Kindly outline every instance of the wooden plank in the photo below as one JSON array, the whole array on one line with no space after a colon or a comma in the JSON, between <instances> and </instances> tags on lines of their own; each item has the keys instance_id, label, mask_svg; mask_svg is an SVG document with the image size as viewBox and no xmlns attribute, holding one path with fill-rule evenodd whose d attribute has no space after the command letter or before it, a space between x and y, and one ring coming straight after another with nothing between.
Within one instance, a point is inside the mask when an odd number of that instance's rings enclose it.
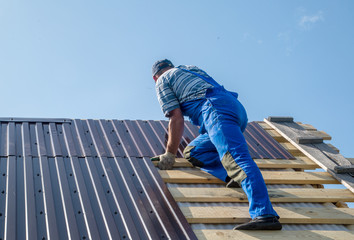
<instances>
[{"instance_id":1,"label":"wooden plank","mask_svg":"<svg viewBox=\"0 0 354 240\"><path fill-rule=\"evenodd\" d=\"M338 184L338 181L334 179L331 175L325 172L298 172L276 171L262 171L263 178L267 184ZM226 183L217 178L207 173L197 169L189 169L187 170L159 170L159 172L164 181L168 183L209 183L224 184Z\"/></svg>"},{"instance_id":2,"label":"wooden plank","mask_svg":"<svg viewBox=\"0 0 354 240\"><path fill-rule=\"evenodd\" d=\"M193 168L193 165L187 160L183 158L176 158L176 161L173 166L175 168ZM158 162L158 161L154 161L152 162L156 167Z\"/></svg>"},{"instance_id":3,"label":"wooden plank","mask_svg":"<svg viewBox=\"0 0 354 240\"><path fill-rule=\"evenodd\" d=\"M292 188L288 189L268 189L269 196L272 202L323 202L336 203L340 201L345 202L354 202L354 194L350 191L346 189L328 189L296 188ZM182 187L173 187L168 188L177 202L248 202L247 197L241 188L229 189L231 188L204 188Z\"/></svg>"},{"instance_id":4,"label":"wooden plank","mask_svg":"<svg viewBox=\"0 0 354 240\"><path fill-rule=\"evenodd\" d=\"M265 130L272 130L273 128L264 122L263 121L261 122L256 122Z\"/></svg>"},{"instance_id":5,"label":"wooden plank","mask_svg":"<svg viewBox=\"0 0 354 240\"><path fill-rule=\"evenodd\" d=\"M341 152L340 151L338 148L333 145L329 143L327 144L330 148L331 146L331 150L332 149L337 153Z\"/></svg>"},{"instance_id":6,"label":"wooden plank","mask_svg":"<svg viewBox=\"0 0 354 240\"><path fill-rule=\"evenodd\" d=\"M317 167L320 168L315 162L308 157L303 154L301 155L303 156L298 156L295 158L303 161L306 163L311 165L312 164L316 164Z\"/></svg>"},{"instance_id":7,"label":"wooden plank","mask_svg":"<svg viewBox=\"0 0 354 240\"><path fill-rule=\"evenodd\" d=\"M290 153L293 155L297 155L302 154L301 151L292 144L289 142L281 142L280 144Z\"/></svg>"},{"instance_id":8,"label":"wooden plank","mask_svg":"<svg viewBox=\"0 0 354 240\"><path fill-rule=\"evenodd\" d=\"M306 130L311 131L317 131L317 129L313 126L310 124L306 124L299 122L295 122L297 123Z\"/></svg>"},{"instance_id":9,"label":"wooden plank","mask_svg":"<svg viewBox=\"0 0 354 240\"><path fill-rule=\"evenodd\" d=\"M254 159L258 167L263 169L270 168L274 169L275 168L279 169L290 168L312 169L314 169L318 168L318 165L312 161L311 160L305 161L299 158L299 159L294 160L280 159ZM183 158L177 158L175 164L172 166L175 168L193 168L193 165L185 159ZM158 161L153 161L153 165L157 166Z\"/></svg>"},{"instance_id":10,"label":"wooden plank","mask_svg":"<svg viewBox=\"0 0 354 240\"><path fill-rule=\"evenodd\" d=\"M257 239L270 240L285 240L283 239L292 240L317 240L330 239L345 240L354 239L354 231L330 231L316 230L294 231L240 231L220 229L204 229L200 230L194 230L196 235L199 240L229 240L234 239L253 240Z\"/></svg>"},{"instance_id":11,"label":"wooden plank","mask_svg":"<svg viewBox=\"0 0 354 240\"><path fill-rule=\"evenodd\" d=\"M354 209L348 208L330 208L322 207L324 208L308 207L273 207L280 217L279 222L286 224L354 224ZM248 207L231 207L209 206L207 207L181 207L181 209L186 218L189 223L220 224L243 223L250 220L248 209Z\"/></svg>"},{"instance_id":12,"label":"wooden plank","mask_svg":"<svg viewBox=\"0 0 354 240\"><path fill-rule=\"evenodd\" d=\"M270 134L277 142L284 142L288 141L275 130L271 129L272 130L266 130L266 132Z\"/></svg>"},{"instance_id":13,"label":"wooden plank","mask_svg":"<svg viewBox=\"0 0 354 240\"><path fill-rule=\"evenodd\" d=\"M286 139L275 130L269 126L269 128L265 130L269 133L275 140L279 142L283 142L287 141ZM314 137L316 137L320 138L324 140L330 140L332 139L330 135L329 135L323 131L312 131L311 134L313 134Z\"/></svg>"},{"instance_id":14,"label":"wooden plank","mask_svg":"<svg viewBox=\"0 0 354 240\"><path fill-rule=\"evenodd\" d=\"M354 178L347 174L338 174L334 172L334 167L338 165L350 165L351 163L345 158L340 154L335 152L331 147L324 143L316 144L299 144L295 142L295 139L300 136L307 135L307 132L300 126L295 123L276 123L263 120L275 129L284 137L295 146L304 154L333 176L335 178L339 181L350 190L354 193Z\"/></svg>"},{"instance_id":15,"label":"wooden plank","mask_svg":"<svg viewBox=\"0 0 354 240\"><path fill-rule=\"evenodd\" d=\"M324 138L322 139L324 140L331 140L332 138L330 135L323 131L315 131L313 132L312 133L312 134L318 137Z\"/></svg>"},{"instance_id":16,"label":"wooden plank","mask_svg":"<svg viewBox=\"0 0 354 240\"><path fill-rule=\"evenodd\" d=\"M317 164L310 160L309 161L305 161L300 159L293 160L281 159L254 159L254 160L259 168L264 169L270 168L273 169L295 168L306 169L314 169L319 168Z\"/></svg>"},{"instance_id":17,"label":"wooden plank","mask_svg":"<svg viewBox=\"0 0 354 240\"><path fill-rule=\"evenodd\" d=\"M194 169L190 169L192 170L159 170L159 172L164 182L169 183L211 183L224 184L226 183L217 178L207 173L200 170Z\"/></svg>"}]
</instances>

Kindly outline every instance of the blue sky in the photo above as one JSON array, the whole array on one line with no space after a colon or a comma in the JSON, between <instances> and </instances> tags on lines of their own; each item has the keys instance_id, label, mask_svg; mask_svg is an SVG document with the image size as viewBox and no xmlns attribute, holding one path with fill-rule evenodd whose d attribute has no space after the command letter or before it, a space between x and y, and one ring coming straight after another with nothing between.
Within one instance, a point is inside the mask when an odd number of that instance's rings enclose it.
<instances>
[{"instance_id":1,"label":"blue sky","mask_svg":"<svg viewBox=\"0 0 354 240\"><path fill-rule=\"evenodd\" d=\"M153 62L162 58L168 58L176 64L187 64L200 66L227 88L239 92L239 98L247 109L250 120L262 120L269 116L293 116L295 120L310 124L330 134L333 138L330 142L341 150L345 157L354 157L353 133L354 129L353 89L354 71L354 1L222 1L78 1L8 1L0 0L0 117L92 118L97 119L164 119L156 98L151 72Z\"/></svg>"}]
</instances>

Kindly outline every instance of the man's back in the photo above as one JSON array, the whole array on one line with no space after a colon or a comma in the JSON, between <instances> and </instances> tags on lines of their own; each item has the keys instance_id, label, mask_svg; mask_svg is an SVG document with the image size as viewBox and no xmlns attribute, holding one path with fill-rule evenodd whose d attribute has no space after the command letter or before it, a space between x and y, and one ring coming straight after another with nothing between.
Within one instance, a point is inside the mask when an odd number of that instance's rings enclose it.
<instances>
[{"instance_id":1,"label":"man's back","mask_svg":"<svg viewBox=\"0 0 354 240\"><path fill-rule=\"evenodd\" d=\"M181 104L186 102L204 98L207 89L213 87L213 86L206 82L202 79L191 73L181 70L180 68L189 70L203 76L208 77L208 75L202 70L195 66L180 65L178 68L174 68L170 69L160 76L156 82L156 91L160 105L165 115L169 112L177 107Z\"/></svg>"}]
</instances>

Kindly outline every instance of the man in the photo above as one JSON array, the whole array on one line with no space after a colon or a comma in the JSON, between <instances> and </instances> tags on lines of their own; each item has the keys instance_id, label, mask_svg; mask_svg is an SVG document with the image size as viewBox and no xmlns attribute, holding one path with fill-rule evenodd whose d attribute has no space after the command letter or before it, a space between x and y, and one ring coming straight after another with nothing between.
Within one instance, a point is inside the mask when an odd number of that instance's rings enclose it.
<instances>
[{"instance_id":1,"label":"man","mask_svg":"<svg viewBox=\"0 0 354 240\"><path fill-rule=\"evenodd\" d=\"M166 170L172 168L184 129L184 116L188 116L193 124L200 126L200 135L187 146L184 151L184 157L194 165L222 180L227 182L227 187L242 187L249 200L249 212L252 219L250 222L236 226L234 230L280 230L283 226L278 222L279 217L272 207L264 181L259 169L249 154L248 147L242 132L245 130L248 121L245 109L237 99L237 93L227 91L206 73L202 70L194 66L181 65L175 68L171 61L165 59L157 61L153 66L152 73L155 82L158 99L165 116L170 118L168 141L165 153L151 160L159 160L158 167Z\"/></svg>"}]
</instances>

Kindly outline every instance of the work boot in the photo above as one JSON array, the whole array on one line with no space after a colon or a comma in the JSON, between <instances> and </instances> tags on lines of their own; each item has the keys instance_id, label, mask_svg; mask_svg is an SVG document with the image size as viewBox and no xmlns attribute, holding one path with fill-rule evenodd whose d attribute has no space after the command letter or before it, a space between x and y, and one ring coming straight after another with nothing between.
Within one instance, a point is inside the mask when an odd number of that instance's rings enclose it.
<instances>
[{"instance_id":1,"label":"work boot","mask_svg":"<svg viewBox=\"0 0 354 240\"><path fill-rule=\"evenodd\" d=\"M261 217L257 217L246 223L238 225L232 229L235 230L281 230L282 228L282 226L280 222L278 221L279 217L275 216L269 217L263 217L259 216Z\"/></svg>"},{"instance_id":2,"label":"work boot","mask_svg":"<svg viewBox=\"0 0 354 240\"><path fill-rule=\"evenodd\" d=\"M241 187L237 182L232 179L226 184L227 189L228 188L240 188Z\"/></svg>"}]
</instances>

